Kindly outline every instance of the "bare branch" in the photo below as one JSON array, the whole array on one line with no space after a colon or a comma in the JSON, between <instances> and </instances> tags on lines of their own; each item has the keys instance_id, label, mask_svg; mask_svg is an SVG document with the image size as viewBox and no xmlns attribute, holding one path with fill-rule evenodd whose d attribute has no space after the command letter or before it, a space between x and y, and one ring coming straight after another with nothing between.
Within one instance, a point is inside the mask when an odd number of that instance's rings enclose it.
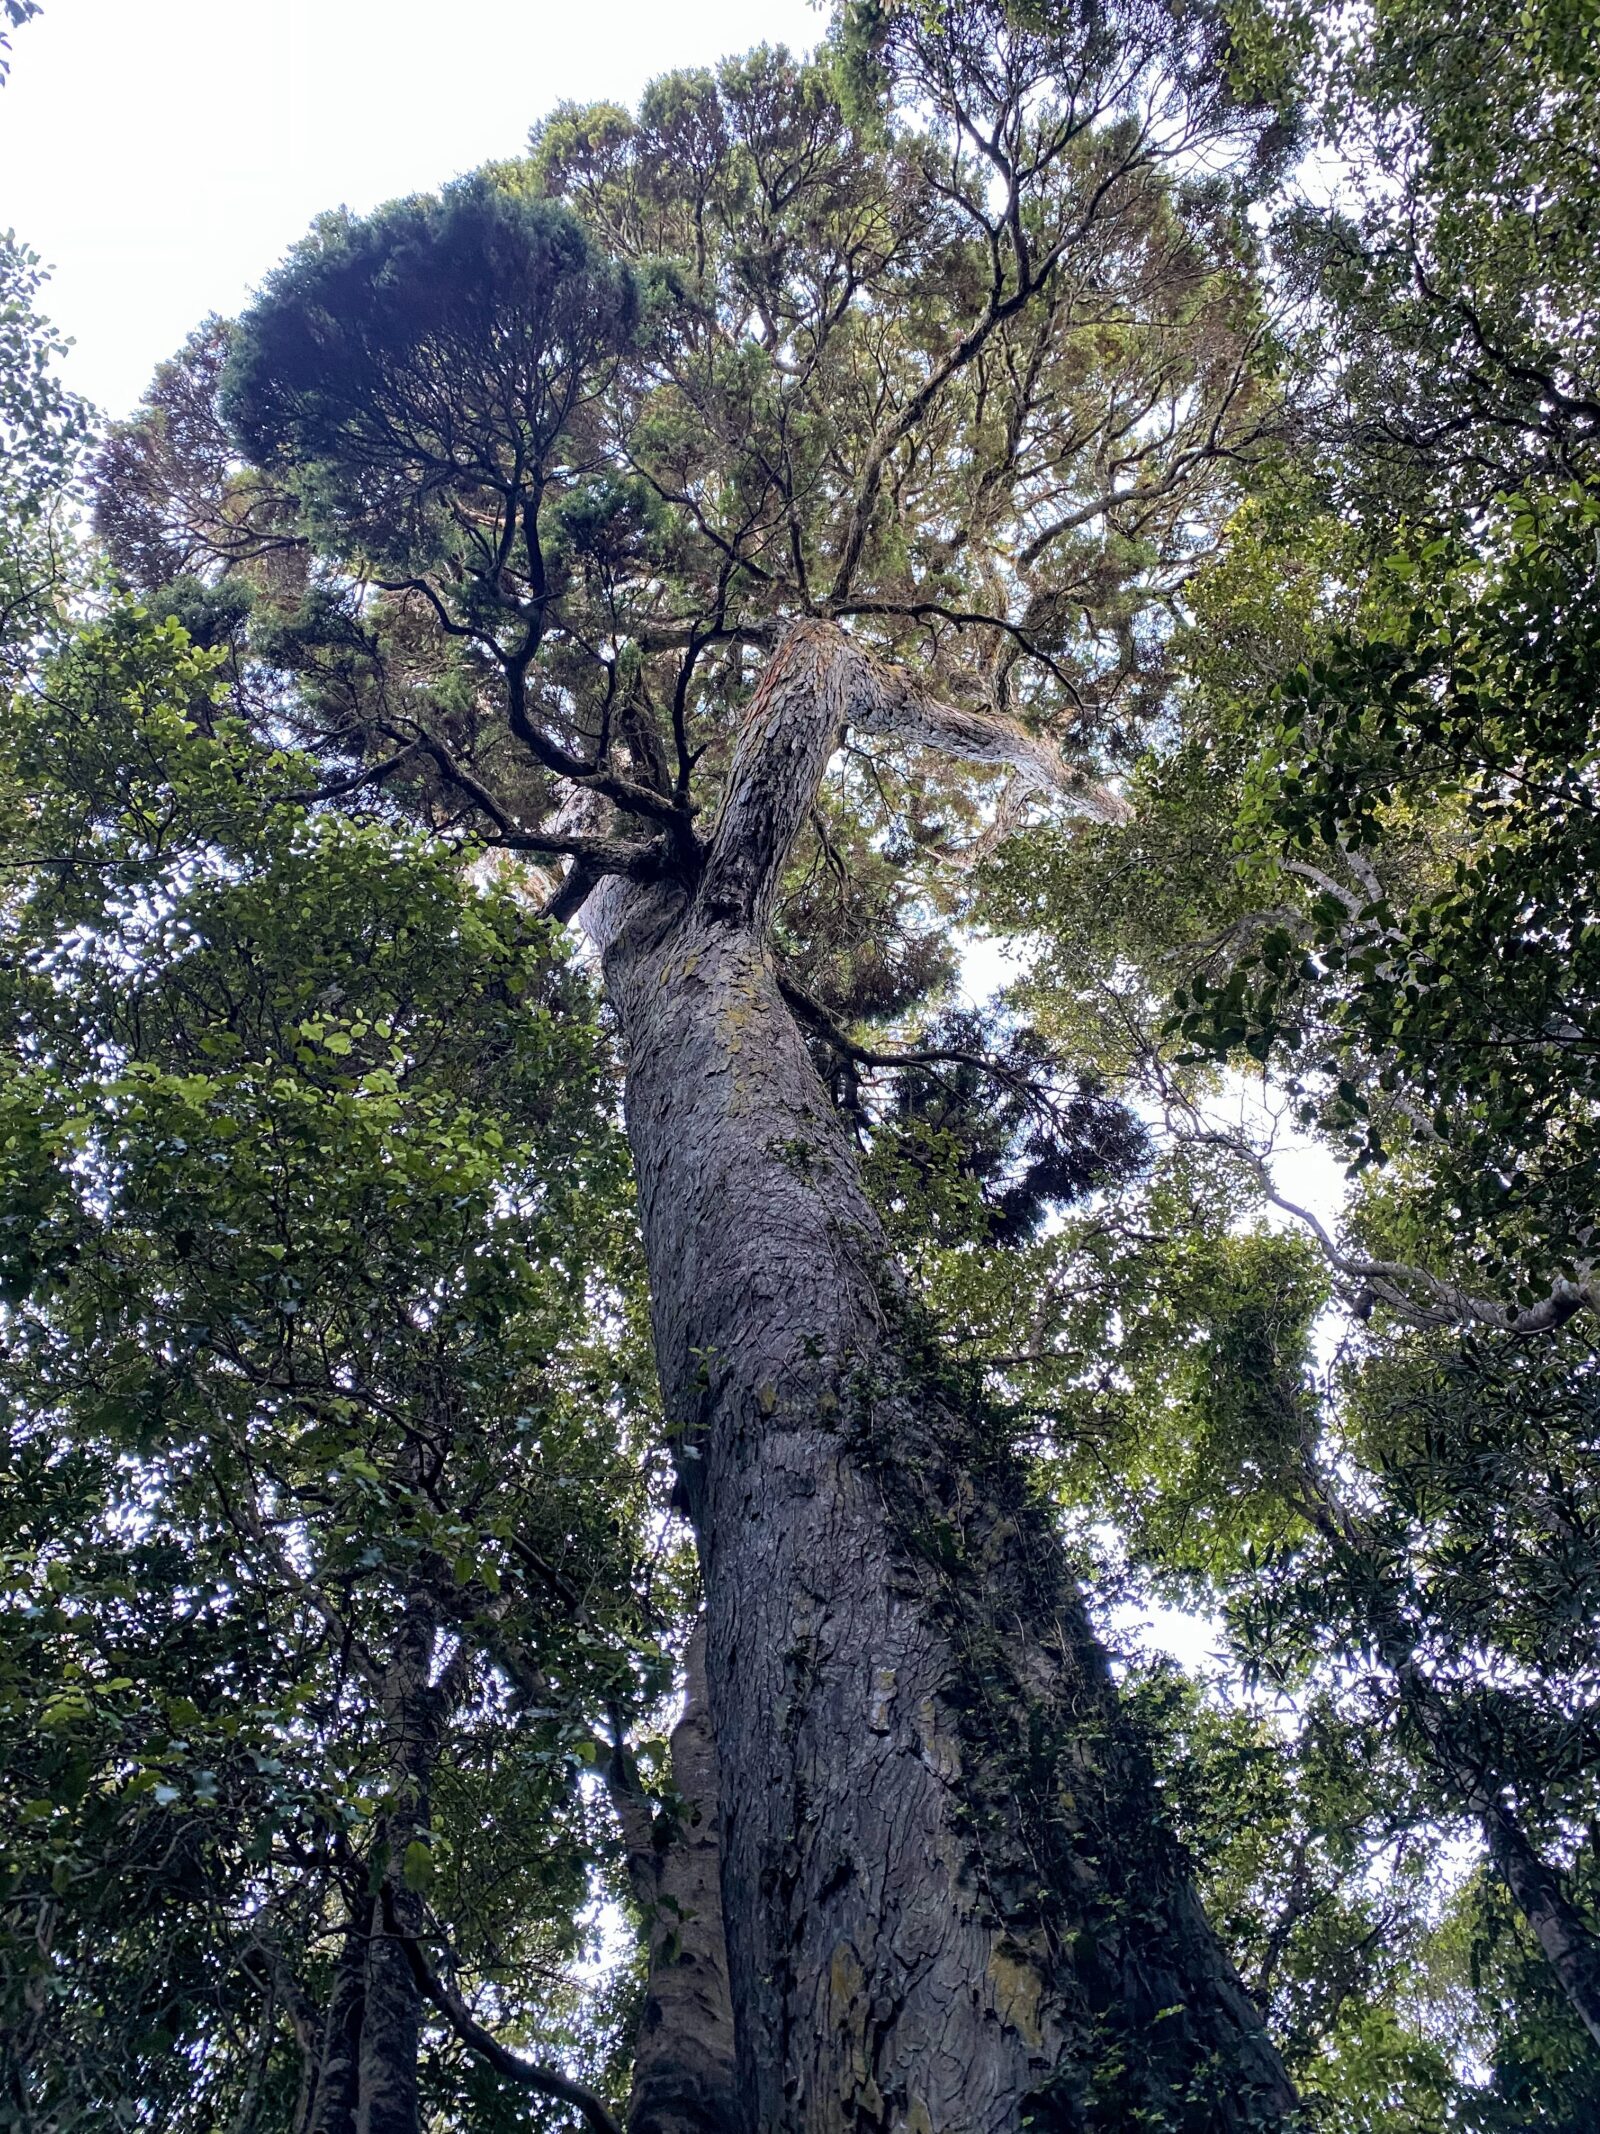
<instances>
[{"instance_id":1,"label":"bare branch","mask_svg":"<svg viewBox=\"0 0 1600 2134\"><path fill-rule=\"evenodd\" d=\"M1416 1264L1367 1258L1344 1250L1317 1215L1278 1192L1267 1159L1243 1139L1214 1129L1185 1136L1200 1145L1214 1146L1234 1156L1254 1173L1264 1199L1304 1226L1334 1271L1363 1286L1368 1304L1379 1301L1415 1324L1439 1326L1477 1325L1517 1336L1556 1330L1586 1308L1600 1313L1600 1291L1593 1280L1556 1280L1542 1299L1520 1309L1474 1294L1462 1285L1442 1279Z\"/></svg>"}]
</instances>

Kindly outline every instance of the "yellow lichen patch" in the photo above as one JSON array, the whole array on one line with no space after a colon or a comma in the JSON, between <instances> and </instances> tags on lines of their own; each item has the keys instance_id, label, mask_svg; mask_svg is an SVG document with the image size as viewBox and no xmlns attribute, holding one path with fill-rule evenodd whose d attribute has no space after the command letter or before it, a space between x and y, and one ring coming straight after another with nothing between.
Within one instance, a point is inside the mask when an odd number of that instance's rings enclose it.
<instances>
[{"instance_id":1,"label":"yellow lichen patch","mask_svg":"<svg viewBox=\"0 0 1600 2134\"><path fill-rule=\"evenodd\" d=\"M891 1710L895 1696L897 1677L894 1669L880 1668L873 1673L869 1697L867 1724L871 1731L881 1734L889 1731Z\"/></svg>"},{"instance_id":2,"label":"yellow lichen patch","mask_svg":"<svg viewBox=\"0 0 1600 2134\"><path fill-rule=\"evenodd\" d=\"M848 1941L837 1943L829 1967L827 2036L837 2056L837 2088L842 2102L876 2116L882 2113L883 2100L872 2075L867 2046L867 2016L866 1976L856 1948Z\"/></svg>"},{"instance_id":3,"label":"yellow lichen patch","mask_svg":"<svg viewBox=\"0 0 1600 2134\"><path fill-rule=\"evenodd\" d=\"M892 2134L935 2134L930 2115L926 2106L920 2098L912 2098L904 2116L896 2120Z\"/></svg>"},{"instance_id":4,"label":"yellow lichen patch","mask_svg":"<svg viewBox=\"0 0 1600 2134\"><path fill-rule=\"evenodd\" d=\"M1037 1967L1024 1953L1000 1944L992 1953L987 1966L996 2012L1004 2023L1016 2032L1030 2048L1038 2048L1043 2042L1039 2016L1044 1982Z\"/></svg>"},{"instance_id":5,"label":"yellow lichen patch","mask_svg":"<svg viewBox=\"0 0 1600 2134\"><path fill-rule=\"evenodd\" d=\"M851 1942L843 1941L836 1946L830 1967L830 1997L835 2006L847 2006L857 1999L865 1983L865 1975L857 1952Z\"/></svg>"},{"instance_id":6,"label":"yellow lichen patch","mask_svg":"<svg viewBox=\"0 0 1600 2134\"><path fill-rule=\"evenodd\" d=\"M959 1774L961 1763L959 1744L952 1730L941 1727L935 1701L930 1697L924 1697L917 1706L917 1724L919 1744L924 1764L946 1782L953 1781Z\"/></svg>"}]
</instances>

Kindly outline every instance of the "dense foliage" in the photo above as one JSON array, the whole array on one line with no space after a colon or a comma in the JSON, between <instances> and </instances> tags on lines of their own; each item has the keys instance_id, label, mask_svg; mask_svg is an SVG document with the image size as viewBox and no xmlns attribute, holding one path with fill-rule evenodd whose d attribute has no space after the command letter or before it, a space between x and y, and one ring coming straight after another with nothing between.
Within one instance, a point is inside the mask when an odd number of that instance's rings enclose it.
<instances>
[{"instance_id":1,"label":"dense foliage","mask_svg":"<svg viewBox=\"0 0 1600 2134\"><path fill-rule=\"evenodd\" d=\"M605 1730L648 1706L663 1682L642 1579L644 1363L629 1322L632 1267L624 1178L590 1001L556 945L503 888L463 880L460 857L393 825L320 814L305 762L252 744L219 704L216 657L126 607L84 632L8 722L5 770L14 872L6 917L6 1679L8 2124L121 2125L118 2100L137 2096L172 2123L214 2126L247 2108L287 2124L349 1936L386 1875L458 1982L492 1977L512 2035L567 2037L582 1997L568 1975L607 1842L576 1782ZM430 2108L490 2109L468 2066L446 2055L423 2066Z\"/></svg>"},{"instance_id":2,"label":"dense foliage","mask_svg":"<svg viewBox=\"0 0 1600 2134\"><path fill-rule=\"evenodd\" d=\"M237 326L208 321L97 448L95 558L64 535L86 413L58 387L31 254L0 251L0 655L5 663L0 1239L6 1429L0 1511L0 2127L337 2130L342 2026L393 2067L413 2126L570 2126L624 2105L639 1974L697 1925L647 1894L685 1824L661 1743L695 1601L655 1398L609 1032L561 927L603 876L693 881L762 658L801 612L1032 732L1049 781L934 760L907 738L840 752L777 895L781 975L921 1304L1081 1555L1215 1923L1298 2082L1308 2125L1396 2134L1587 2128L1600 2112L1600 1426L1592 1208L1600 1162L1595 687L1600 674L1600 109L1594 0L1382 0L1370 10L851 6L814 62L769 50L538 123L527 155L366 217L323 217ZM972 923L1025 951L1010 997L974 1010L959 998ZM1147 1611L1182 1610L1211 1658L1185 1671L1130 1633ZM1297 188L1295 149L1343 170L1331 207Z\"/></svg>"}]
</instances>

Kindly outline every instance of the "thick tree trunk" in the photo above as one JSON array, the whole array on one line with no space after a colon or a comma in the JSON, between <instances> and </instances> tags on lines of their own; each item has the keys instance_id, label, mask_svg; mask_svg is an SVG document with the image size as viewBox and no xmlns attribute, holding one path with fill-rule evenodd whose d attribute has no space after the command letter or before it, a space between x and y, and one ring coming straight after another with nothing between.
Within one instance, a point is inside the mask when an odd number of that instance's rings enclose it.
<instances>
[{"instance_id":1,"label":"thick tree trunk","mask_svg":"<svg viewBox=\"0 0 1600 2134\"><path fill-rule=\"evenodd\" d=\"M710 861L696 892L608 883L589 914L625 1039L628 1125L638 1174L661 1380L705 1569L710 1701L721 1771L724 1906L744 2125L755 2134L1007 2134L1024 2126L1120 2131L1136 2125L1209 2133L1285 2123L1294 2098L1252 2006L1208 1931L1046 1517L1031 1502L1022 1468L969 1390L946 1372L913 1325L847 1136L779 992L764 941L773 882L844 718L894 724L908 698L825 628L805 625L775 661L742 736ZM986 751L969 726L962 753Z\"/></svg>"},{"instance_id":2,"label":"thick tree trunk","mask_svg":"<svg viewBox=\"0 0 1600 2134\"><path fill-rule=\"evenodd\" d=\"M733 2028L722 1917L721 1862L717 1761L706 1697L704 1623L696 1627L687 1654L685 1710L671 1738L671 1773L680 1808L669 1824L653 1816L638 1793L617 1795L628 1847L630 1878L649 1930L649 1976L635 2049L633 2085L628 2114L629 2134L741 2134L735 2080Z\"/></svg>"}]
</instances>

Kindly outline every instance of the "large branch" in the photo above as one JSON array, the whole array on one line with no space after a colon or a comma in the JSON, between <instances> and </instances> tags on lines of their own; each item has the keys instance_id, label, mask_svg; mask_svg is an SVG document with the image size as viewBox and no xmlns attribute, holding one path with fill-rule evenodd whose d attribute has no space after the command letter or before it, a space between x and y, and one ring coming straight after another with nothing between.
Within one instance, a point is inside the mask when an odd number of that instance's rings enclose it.
<instances>
[{"instance_id":1,"label":"large branch","mask_svg":"<svg viewBox=\"0 0 1600 2134\"><path fill-rule=\"evenodd\" d=\"M949 1085L937 1070L942 1066L967 1067L1007 1087L1032 1110L1048 1118L1054 1110L1047 1096L1027 1077L991 1055L963 1048L921 1047L911 1050L871 1048L853 1038L806 988L780 971L777 978L780 992L799 1020L812 1030L843 1060L872 1069L920 1073L949 1090Z\"/></svg>"},{"instance_id":2,"label":"large branch","mask_svg":"<svg viewBox=\"0 0 1600 2134\"><path fill-rule=\"evenodd\" d=\"M847 600L859 568L891 455L913 432L947 385L980 354L996 330L1049 288L1056 269L1064 257L1090 234L1117 185L1149 158L1150 146L1141 128L1125 154L1100 176L1070 228L1059 231L1036 260L1025 235L1020 173L999 158L995 165L1005 180L1008 198L1000 222L983 225L988 232L991 256L990 285L983 308L968 329L930 369L923 381L881 426L866 452L840 546L840 556L828 599L837 603ZM1001 229L1009 232L1015 282L1008 292L1000 249ZM988 152L995 161L996 152L991 142Z\"/></svg>"},{"instance_id":3,"label":"large branch","mask_svg":"<svg viewBox=\"0 0 1600 2134\"><path fill-rule=\"evenodd\" d=\"M747 711L736 746L723 806L713 837L701 893L713 914L760 927L767 917L778 875L811 808L829 758L845 733L852 729L934 749L970 761L1010 767L1022 782L1038 792L1066 797L1102 819L1119 819L1123 805L1066 759L1057 745L996 711L950 704L934 696L904 672L873 656L831 622L808 617L789 627Z\"/></svg>"},{"instance_id":4,"label":"large branch","mask_svg":"<svg viewBox=\"0 0 1600 2134\"><path fill-rule=\"evenodd\" d=\"M1101 821L1124 821L1128 811L1121 800L1070 761L1050 738L1034 733L1006 715L991 710L954 705L931 695L902 671L858 653L869 670L873 687L852 721L859 729L976 762L1009 767L1023 784L1040 793L1069 800Z\"/></svg>"}]
</instances>

